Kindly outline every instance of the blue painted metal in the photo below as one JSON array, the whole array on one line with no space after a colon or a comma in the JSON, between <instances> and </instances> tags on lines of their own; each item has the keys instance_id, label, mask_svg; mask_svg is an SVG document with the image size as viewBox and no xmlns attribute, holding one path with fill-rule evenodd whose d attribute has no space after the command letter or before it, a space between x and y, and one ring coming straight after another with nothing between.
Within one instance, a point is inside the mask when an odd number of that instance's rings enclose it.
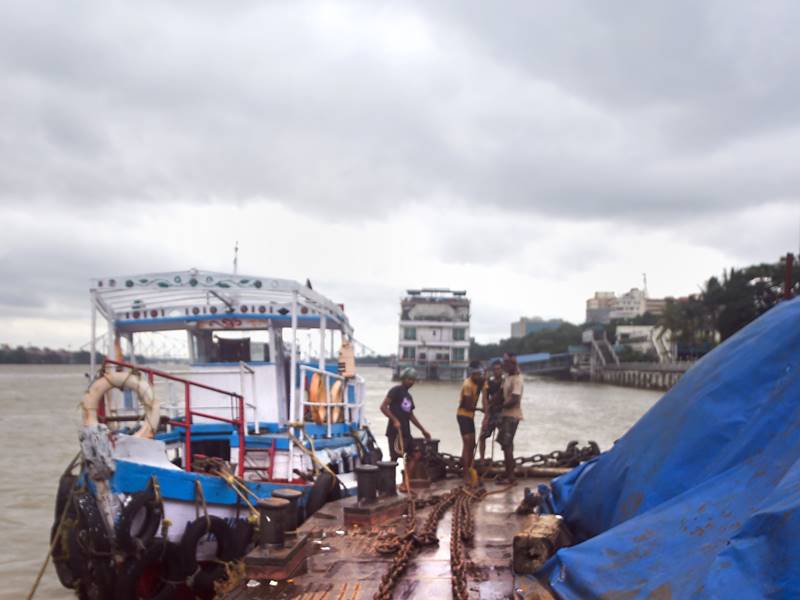
<instances>
[{"instance_id":1,"label":"blue painted metal","mask_svg":"<svg viewBox=\"0 0 800 600\"><path fill-rule=\"evenodd\" d=\"M332 424L332 438L326 438L327 432L327 425L307 423L304 428L307 436L314 438L313 447L317 449L347 447L354 443L349 429L355 425L343 423ZM291 443L286 433L286 428L276 423L265 423L261 425L262 434L257 435L246 435L246 444L248 448L257 449L264 449L272 447L273 439L277 450L288 450ZM231 448L239 448L239 437L233 426L226 423L197 423L192 425L192 440L229 440ZM155 438L168 444L183 442L185 438L185 427L176 426L169 432L163 432L156 435ZM254 433L254 424L248 424L248 433ZM312 445L308 441L304 441L305 447L310 449ZM362 431L360 439L365 438Z\"/></svg>"},{"instance_id":2,"label":"blue painted metal","mask_svg":"<svg viewBox=\"0 0 800 600\"><path fill-rule=\"evenodd\" d=\"M132 493L146 489L152 476L157 478L162 496L167 499L194 503L196 495L196 481L200 482L206 502L210 504L235 505L242 502L236 494L220 477L207 474L160 468L124 460L117 460L115 473L111 483L112 490L117 493ZM284 487L292 487L305 493L300 502L304 505L311 486L281 483L260 483L246 482L247 487L261 498L270 496L273 490Z\"/></svg>"},{"instance_id":3,"label":"blue painted metal","mask_svg":"<svg viewBox=\"0 0 800 600\"><path fill-rule=\"evenodd\" d=\"M749 599L800 598L800 400L800 299L781 303L701 359L608 452L553 481L555 509L564 516L580 543L559 551L540 571L559 598L726 598Z\"/></svg>"},{"instance_id":4,"label":"blue painted metal","mask_svg":"<svg viewBox=\"0 0 800 600\"><path fill-rule=\"evenodd\" d=\"M216 315L190 315L175 317L164 317L133 319L116 319L115 324L119 327L126 327L136 325L146 325L170 323L178 324L181 323L188 323L226 319L236 319L259 320L277 322L291 322L291 317L288 315L283 315L275 313L261 313L257 314L243 313L225 313ZM317 315L297 315L298 322L308 323L319 323L320 319Z\"/></svg>"}]
</instances>

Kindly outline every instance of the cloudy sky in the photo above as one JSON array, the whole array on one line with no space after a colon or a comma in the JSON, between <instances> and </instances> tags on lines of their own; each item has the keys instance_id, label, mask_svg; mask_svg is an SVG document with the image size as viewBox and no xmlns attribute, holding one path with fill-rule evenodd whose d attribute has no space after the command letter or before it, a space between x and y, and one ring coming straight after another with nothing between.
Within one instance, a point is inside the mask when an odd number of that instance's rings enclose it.
<instances>
[{"instance_id":1,"label":"cloudy sky","mask_svg":"<svg viewBox=\"0 0 800 600\"><path fill-rule=\"evenodd\" d=\"M0 24L0 342L80 346L88 340L88 278L97 276L197 268L230 271L234 241L241 245L240 272L313 281L316 289L347 305L358 338L381 352L394 348L399 297L407 287L444 286L467 289L473 301L473 333L480 342L508 336L509 323L523 314L582 320L585 299L598 289L622 291L639 284L646 271L652 296L687 294L727 266L770 260L798 247L800 228L800 39L800 6L795 2L505 2L502 10L484 2L55 2L3 2Z\"/></svg>"}]
</instances>

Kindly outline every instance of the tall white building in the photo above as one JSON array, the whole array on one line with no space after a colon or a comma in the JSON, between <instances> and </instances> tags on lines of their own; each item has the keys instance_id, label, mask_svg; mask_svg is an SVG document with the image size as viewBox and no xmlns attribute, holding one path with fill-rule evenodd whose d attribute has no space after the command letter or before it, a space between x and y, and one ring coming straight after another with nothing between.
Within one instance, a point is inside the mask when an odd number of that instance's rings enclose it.
<instances>
[{"instance_id":1,"label":"tall white building","mask_svg":"<svg viewBox=\"0 0 800 600\"><path fill-rule=\"evenodd\" d=\"M407 367L415 367L421 378L459 380L465 378L469 359L470 331L470 303L465 291L456 291L445 288L424 288L407 290L407 295L401 301L398 348L398 373Z\"/></svg>"},{"instance_id":2,"label":"tall white building","mask_svg":"<svg viewBox=\"0 0 800 600\"><path fill-rule=\"evenodd\" d=\"M647 299L646 292L637 288L633 288L619 297L618 296L610 313L610 319L628 319L643 315L646 311L647 307Z\"/></svg>"}]
</instances>

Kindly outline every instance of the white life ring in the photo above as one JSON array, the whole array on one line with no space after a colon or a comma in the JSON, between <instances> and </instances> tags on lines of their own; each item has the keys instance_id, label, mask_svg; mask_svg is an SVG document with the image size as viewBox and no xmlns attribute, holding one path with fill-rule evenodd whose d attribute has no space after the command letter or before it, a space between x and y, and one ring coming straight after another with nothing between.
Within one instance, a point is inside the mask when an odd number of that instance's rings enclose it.
<instances>
[{"instance_id":1,"label":"white life ring","mask_svg":"<svg viewBox=\"0 0 800 600\"><path fill-rule=\"evenodd\" d=\"M114 388L134 391L145 412L143 426L136 432L135 437L146 438L152 438L158 429L160 417L159 410L159 403L149 382L139 374L129 370L123 371L110 370L106 371L91 384L82 401L83 426L88 427L96 427L98 423L97 413L100 401L108 391Z\"/></svg>"}]
</instances>

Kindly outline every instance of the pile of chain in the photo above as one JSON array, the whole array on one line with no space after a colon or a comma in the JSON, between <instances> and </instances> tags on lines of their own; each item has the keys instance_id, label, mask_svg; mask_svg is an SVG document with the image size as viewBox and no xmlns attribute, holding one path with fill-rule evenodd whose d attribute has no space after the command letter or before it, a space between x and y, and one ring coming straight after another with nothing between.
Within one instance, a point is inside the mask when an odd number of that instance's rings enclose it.
<instances>
[{"instance_id":1,"label":"pile of chain","mask_svg":"<svg viewBox=\"0 0 800 600\"><path fill-rule=\"evenodd\" d=\"M439 523L449 508L454 507L451 534L451 578L454 597L463 600L468 599L467 584L467 569L469 562L463 544L471 541L474 536L474 522L472 508L474 502L482 500L486 495L486 490L471 491L462 486L436 498L431 511L421 528L417 528L415 510L432 504L431 499L423 500L409 499L409 525L406 533L401 536L393 534L375 544L378 552L385 554L395 553L391 564L382 578L379 588L373 598L375 600L390 600L395 587L410 561L419 549L437 544L439 540L436 534Z\"/></svg>"},{"instance_id":2,"label":"pile of chain","mask_svg":"<svg viewBox=\"0 0 800 600\"><path fill-rule=\"evenodd\" d=\"M465 542L470 543L474 536L474 522L472 508L473 502L482 500L486 493L485 489L480 489L474 494L465 488L461 488L456 498L452 520L450 548L451 572L451 584L453 597L459 600L468 600L469 596L467 588L467 569L469 562L467 553L464 547Z\"/></svg>"},{"instance_id":3,"label":"pile of chain","mask_svg":"<svg viewBox=\"0 0 800 600\"><path fill-rule=\"evenodd\" d=\"M431 505L430 500L422 500L409 498L408 519L408 526L405 534L401 536L393 534L378 542L375 547L377 551L383 554L395 554L391 564L383 576L378 590L373 597L374 600L390 600L394 589L409 563L418 550L426 546L436 545L439 541L436 534L439 522L447 511L463 494L460 488L436 498L433 508L421 528L417 528L416 515L416 509Z\"/></svg>"},{"instance_id":4,"label":"pile of chain","mask_svg":"<svg viewBox=\"0 0 800 600\"><path fill-rule=\"evenodd\" d=\"M515 461L516 467L572 468L599 455L601 450L595 441L589 441L587 446L581 448L578 441L571 441L563 451L556 450L547 454L535 454L525 457L517 457ZM448 473L460 475L462 470L461 457L446 453L440 452L430 459L437 463ZM480 465L485 469L504 469L504 463L500 459L492 462L485 462Z\"/></svg>"}]
</instances>

